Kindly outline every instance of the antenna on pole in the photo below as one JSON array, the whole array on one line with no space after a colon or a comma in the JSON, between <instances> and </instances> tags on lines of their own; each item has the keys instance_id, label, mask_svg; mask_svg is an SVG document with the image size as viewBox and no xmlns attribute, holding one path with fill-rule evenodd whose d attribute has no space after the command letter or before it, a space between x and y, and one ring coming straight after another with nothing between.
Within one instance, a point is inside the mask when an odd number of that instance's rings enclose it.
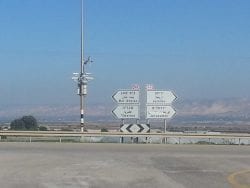
<instances>
[{"instance_id":1,"label":"antenna on pole","mask_svg":"<svg viewBox=\"0 0 250 188\"><path fill-rule=\"evenodd\" d=\"M80 54L81 58L80 57L81 64L80 62L81 68L80 73L73 73L73 75L72 79L76 82L77 82L78 90L77 94L80 96L80 122L81 132L84 132L84 99L87 94L87 87L88 81L92 80L94 78L90 76L89 77L90 73L85 73L85 65L93 61L88 56L87 60L84 60L84 35L83 31L84 31L83 25L84 17L84 13L83 0L81 0L81 38L81 46L80 50L81 50Z\"/></svg>"}]
</instances>

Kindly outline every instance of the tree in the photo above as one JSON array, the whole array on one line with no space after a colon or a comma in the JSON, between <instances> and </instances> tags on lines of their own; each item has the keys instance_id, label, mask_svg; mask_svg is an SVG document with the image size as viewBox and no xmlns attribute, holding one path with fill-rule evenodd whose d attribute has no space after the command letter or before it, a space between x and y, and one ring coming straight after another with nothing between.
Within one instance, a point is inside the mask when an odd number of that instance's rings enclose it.
<instances>
[{"instance_id":1,"label":"tree","mask_svg":"<svg viewBox=\"0 0 250 188\"><path fill-rule=\"evenodd\" d=\"M32 116L23 116L22 118L16 119L11 122L10 126L12 130L37 130L38 128L38 124L36 119Z\"/></svg>"},{"instance_id":2,"label":"tree","mask_svg":"<svg viewBox=\"0 0 250 188\"><path fill-rule=\"evenodd\" d=\"M12 130L25 130L26 129L25 126L24 122L20 119L15 119L15 120L11 122L10 126Z\"/></svg>"},{"instance_id":3,"label":"tree","mask_svg":"<svg viewBox=\"0 0 250 188\"><path fill-rule=\"evenodd\" d=\"M24 122L25 126L25 128L28 130L37 130L38 128L37 120L32 116L24 116L20 119Z\"/></svg>"}]
</instances>

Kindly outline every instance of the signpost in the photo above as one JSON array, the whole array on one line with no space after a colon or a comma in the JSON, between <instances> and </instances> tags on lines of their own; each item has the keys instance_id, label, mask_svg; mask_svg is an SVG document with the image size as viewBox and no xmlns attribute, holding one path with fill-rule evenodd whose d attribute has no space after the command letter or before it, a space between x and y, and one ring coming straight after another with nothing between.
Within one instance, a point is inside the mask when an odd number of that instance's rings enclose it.
<instances>
[{"instance_id":1,"label":"signpost","mask_svg":"<svg viewBox=\"0 0 250 188\"><path fill-rule=\"evenodd\" d=\"M118 103L118 105L112 112L117 118L122 120L122 125L121 123L120 131L126 133L146 133L150 132L150 128L149 119L164 119L164 131L166 134L166 129L167 119L170 119L177 113L171 105L171 103L177 98L172 91L153 90L154 86L148 84L146 88L147 97L146 100L146 116L147 124L139 124L140 114L140 90L136 90L140 88L137 84L135 88L133 85L134 90L121 90L116 92L112 97L114 101ZM127 119L136 119L136 124L127 124L123 121ZM121 137L121 142L123 142L123 137ZM165 141L166 144L166 138Z\"/></svg>"},{"instance_id":2,"label":"signpost","mask_svg":"<svg viewBox=\"0 0 250 188\"><path fill-rule=\"evenodd\" d=\"M164 119L164 133L166 133L167 121L167 119L169 119L173 117L176 112L173 108L172 109L171 103L177 98L172 91L151 90L150 90L147 90L147 100L146 113L146 117L149 123L149 119ZM166 137L164 140L164 143L166 143Z\"/></svg>"},{"instance_id":3,"label":"signpost","mask_svg":"<svg viewBox=\"0 0 250 188\"><path fill-rule=\"evenodd\" d=\"M119 90L121 91L117 91L112 97L114 100L114 101L118 103L118 105L112 112L117 118L122 120L122 124L120 130L122 132L135 132L133 133L143 132L144 126L140 126L139 124L124 124L124 120L127 119L136 119L136 121L137 123L140 118L139 107L139 96L140 98L139 90ZM123 137L121 137L121 144L123 141ZM137 86L137 87L133 89L139 89L139 86Z\"/></svg>"},{"instance_id":4,"label":"signpost","mask_svg":"<svg viewBox=\"0 0 250 188\"><path fill-rule=\"evenodd\" d=\"M119 119L139 119L139 105L119 105L111 112Z\"/></svg>"}]
</instances>

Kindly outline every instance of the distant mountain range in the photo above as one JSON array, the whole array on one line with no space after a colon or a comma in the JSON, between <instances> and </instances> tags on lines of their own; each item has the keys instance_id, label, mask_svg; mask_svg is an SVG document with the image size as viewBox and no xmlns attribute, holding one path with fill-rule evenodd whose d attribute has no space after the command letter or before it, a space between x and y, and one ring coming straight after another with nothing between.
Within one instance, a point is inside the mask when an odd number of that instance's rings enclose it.
<instances>
[{"instance_id":1,"label":"distant mountain range","mask_svg":"<svg viewBox=\"0 0 250 188\"><path fill-rule=\"evenodd\" d=\"M176 117L172 120L176 123L197 121L231 121L250 122L250 99L224 99L220 100L190 100L176 101L173 105L177 112ZM24 115L33 115L40 121L48 122L52 121L63 122L75 122L79 121L79 105L24 105L20 106L0 106L0 122L7 122ZM86 109L86 114L87 120L94 122L103 120L108 121L115 121L115 119L111 112L116 105L117 104L89 104Z\"/></svg>"}]
</instances>

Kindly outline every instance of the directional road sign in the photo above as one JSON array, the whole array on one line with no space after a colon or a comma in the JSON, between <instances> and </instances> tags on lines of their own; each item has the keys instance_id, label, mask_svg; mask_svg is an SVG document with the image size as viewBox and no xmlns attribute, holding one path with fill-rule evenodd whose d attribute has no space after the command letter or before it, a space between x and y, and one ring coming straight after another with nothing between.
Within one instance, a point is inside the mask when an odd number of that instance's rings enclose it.
<instances>
[{"instance_id":1,"label":"directional road sign","mask_svg":"<svg viewBox=\"0 0 250 188\"><path fill-rule=\"evenodd\" d=\"M125 124L121 125L120 131L126 133L149 133L150 131L150 125L148 124Z\"/></svg>"},{"instance_id":2,"label":"directional road sign","mask_svg":"<svg viewBox=\"0 0 250 188\"><path fill-rule=\"evenodd\" d=\"M176 96L172 93L174 92L168 91L147 91L147 104L154 105L160 105L171 104L176 98Z\"/></svg>"},{"instance_id":3,"label":"directional road sign","mask_svg":"<svg viewBox=\"0 0 250 188\"><path fill-rule=\"evenodd\" d=\"M117 92L112 96L114 100L118 103L123 104L139 104L139 91L135 90L126 90L122 91L119 91Z\"/></svg>"},{"instance_id":4,"label":"directional road sign","mask_svg":"<svg viewBox=\"0 0 250 188\"><path fill-rule=\"evenodd\" d=\"M119 119L139 119L139 105L119 105L111 112Z\"/></svg>"},{"instance_id":5,"label":"directional road sign","mask_svg":"<svg viewBox=\"0 0 250 188\"><path fill-rule=\"evenodd\" d=\"M177 112L170 106L147 106L147 110L146 115L147 119L169 119Z\"/></svg>"}]
</instances>

